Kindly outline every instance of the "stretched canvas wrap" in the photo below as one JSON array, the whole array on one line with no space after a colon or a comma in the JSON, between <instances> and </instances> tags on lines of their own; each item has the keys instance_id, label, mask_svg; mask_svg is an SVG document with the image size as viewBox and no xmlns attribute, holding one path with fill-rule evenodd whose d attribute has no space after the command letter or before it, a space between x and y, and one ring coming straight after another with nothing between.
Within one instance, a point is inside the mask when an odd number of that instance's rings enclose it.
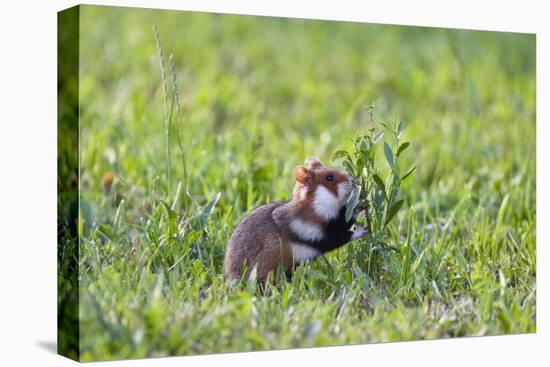
<instances>
[{"instance_id":1,"label":"stretched canvas wrap","mask_svg":"<svg viewBox=\"0 0 550 367\"><path fill-rule=\"evenodd\" d=\"M535 35L527 34L161 10L82 5L58 13L58 353L83 361L267 350L536 332L535 181Z\"/></svg>"}]
</instances>

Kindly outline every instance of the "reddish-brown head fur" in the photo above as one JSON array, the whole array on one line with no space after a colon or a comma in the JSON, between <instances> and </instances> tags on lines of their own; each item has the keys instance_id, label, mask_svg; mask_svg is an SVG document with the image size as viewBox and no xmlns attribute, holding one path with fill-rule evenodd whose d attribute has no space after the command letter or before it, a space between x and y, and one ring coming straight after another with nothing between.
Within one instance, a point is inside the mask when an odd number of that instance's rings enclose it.
<instances>
[{"instance_id":1,"label":"reddish-brown head fur","mask_svg":"<svg viewBox=\"0 0 550 367\"><path fill-rule=\"evenodd\" d=\"M347 173L337 169L331 168L324 168L324 167L313 170L309 169L304 166L299 166L294 168L294 175L298 188L306 188L307 196L315 193L316 189L319 185L323 186L336 197L338 197L338 185L341 183L350 183L350 177Z\"/></svg>"},{"instance_id":2,"label":"reddish-brown head fur","mask_svg":"<svg viewBox=\"0 0 550 367\"><path fill-rule=\"evenodd\" d=\"M305 206L303 212L312 211L314 216L327 219L335 216L337 212L345 203L351 191L352 182L351 177L344 171L333 168L327 168L322 165L320 161L314 158L308 158L303 166L298 166L294 168L294 176L296 183L293 193L293 201L298 204ZM316 210L312 210L313 206Z\"/></svg>"}]
</instances>

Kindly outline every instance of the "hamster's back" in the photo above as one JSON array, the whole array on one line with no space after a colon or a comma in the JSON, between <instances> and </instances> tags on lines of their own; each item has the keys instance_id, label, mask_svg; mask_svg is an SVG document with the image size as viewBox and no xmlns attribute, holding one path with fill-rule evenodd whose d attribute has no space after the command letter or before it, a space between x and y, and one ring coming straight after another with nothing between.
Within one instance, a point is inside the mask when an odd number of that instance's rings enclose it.
<instances>
[{"instance_id":1,"label":"hamster's back","mask_svg":"<svg viewBox=\"0 0 550 367\"><path fill-rule=\"evenodd\" d=\"M234 231L227 245L224 263L225 279L232 279L241 278L244 263L246 263L246 278L254 270L257 280L264 281L269 273L276 270L278 265L282 263L288 266L292 266L292 254L288 245L287 235L275 222L272 215L275 209L285 204L287 202L278 202L262 206L254 210L244 218Z\"/></svg>"}]
</instances>

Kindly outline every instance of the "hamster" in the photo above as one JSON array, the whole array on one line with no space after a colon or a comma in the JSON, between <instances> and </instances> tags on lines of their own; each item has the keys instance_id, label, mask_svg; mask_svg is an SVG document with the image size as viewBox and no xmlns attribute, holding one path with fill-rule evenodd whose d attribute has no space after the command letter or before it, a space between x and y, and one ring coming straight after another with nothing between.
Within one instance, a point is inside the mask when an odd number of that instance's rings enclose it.
<instances>
[{"instance_id":1,"label":"hamster","mask_svg":"<svg viewBox=\"0 0 550 367\"><path fill-rule=\"evenodd\" d=\"M239 279L244 275L246 279L253 278L260 282L265 282L270 274L280 267L284 269L287 279L291 278L294 267L328 252L364 235L366 231L363 227L351 232L352 221L345 221L345 205L353 189L353 178L344 171L332 168L325 168L318 159L309 157L303 166L294 167L293 176L296 181L291 200L264 205L254 210L243 219L235 229L226 247L224 263L224 271L226 280Z\"/></svg>"}]
</instances>

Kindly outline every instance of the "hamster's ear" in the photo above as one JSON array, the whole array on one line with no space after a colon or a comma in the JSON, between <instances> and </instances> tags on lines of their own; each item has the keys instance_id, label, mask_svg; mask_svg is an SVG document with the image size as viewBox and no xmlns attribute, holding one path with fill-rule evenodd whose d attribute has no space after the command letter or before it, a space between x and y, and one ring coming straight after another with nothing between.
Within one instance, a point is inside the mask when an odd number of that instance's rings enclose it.
<instances>
[{"instance_id":1,"label":"hamster's ear","mask_svg":"<svg viewBox=\"0 0 550 367\"><path fill-rule=\"evenodd\" d=\"M305 167L311 170L313 170L318 169L323 167L322 163L316 158L314 157L308 157L305 161Z\"/></svg>"},{"instance_id":2,"label":"hamster's ear","mask_svg":"<svg viewBox=\"0 0 550 367\"><path fill-rule=\"evenodd\" d=\"M311 185L312 181L312 171L309 169L303 166L298 166L294 168L293 174L297 182L301 183L302 184L307 187Z\"/></svg>"}]
</instances>

